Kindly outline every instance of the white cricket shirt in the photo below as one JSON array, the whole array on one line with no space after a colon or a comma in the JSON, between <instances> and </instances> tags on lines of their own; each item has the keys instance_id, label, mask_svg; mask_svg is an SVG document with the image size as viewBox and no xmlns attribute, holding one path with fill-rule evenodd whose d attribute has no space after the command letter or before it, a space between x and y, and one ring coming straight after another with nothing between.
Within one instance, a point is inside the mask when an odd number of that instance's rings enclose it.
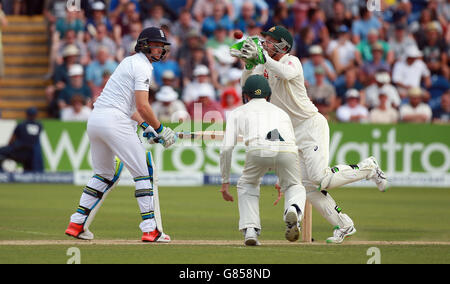
<instances>
[{"instance_id":1,"label":"white cricket shirt","mask_svg":"<svg viewBox=\"0 0 450 284\"><path fill-rule=\"evenodd\" d=\"M228 182L231 165L232 152L237 142L238 136L242 136L247 151L260 150L266 150L270 152L288 152L297 153L298 151L295 140L294 130L290 119L286 112L263 99L252 99L246 104L238 107L231 111L227 118L226 128L220 155L220 162L222 178L225 183ZM267 139L267 135L275 129L279 132L279 137L274 137L276 141L271 141ZM280 136L284 141L278 141Z\"/></svg>"},{"instance_id":2,"label":"white cricket shirt","mask_svg":"<svg viewBox=\"0 0 450 284\"><path fill-rule=\"evenodd\" d=\"M148 91L152 80L152 73L153 67L147 57L142 53L138 53L124 59L115 70L108 81L101 94L94 104L94 109L116 109L131 117L136 112L135 91Z\"/></svg>"},{"instance_id":3,"label":"white cricket shirt","mask_svg":"<svg viewBox=\"0 0 450 284\"><path fill-rule=\"evenodd\" d=\"M265 76L268 80L272 91L271 102L283 110L288 114L292 121L294 128L307 119L318 113L318 110L307 95L307 91L304 84L304 78L302 66L300 61L297 57L287 54L278 61L274 60L268 56L266 56L266 64L256 66L253 70L244 70L241 82L243 86L247 78L253 74L260 74Z\"/></svg>"}]
</instances>

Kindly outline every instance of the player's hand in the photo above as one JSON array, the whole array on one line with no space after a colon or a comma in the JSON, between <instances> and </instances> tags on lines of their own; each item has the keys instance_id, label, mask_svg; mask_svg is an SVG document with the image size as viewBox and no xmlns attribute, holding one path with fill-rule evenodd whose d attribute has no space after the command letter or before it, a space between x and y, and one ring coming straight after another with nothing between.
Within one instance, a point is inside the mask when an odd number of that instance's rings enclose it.
<instances>
[{"instance_id":1,"label":"player's hand","mask_svg":"<svg viewBox=\"0 0 450 284\"><path fill-rule=\"evenodd\" d=\"M168 127L163 127L161 124L162 129L158 134L163 140L164 141L163 146L166 148L170 147L171 145L175 143L176 139L176 135L174 131L170 128ZM157 131L158 133L158 130Z\"/></svg>"},{"instance_id":2,"label":"player's hand","mask_svg":"<svg viewBox=\"0 0 450 284\"><path fill-rule=\"evenodd\" d=\"M276 206L281 199L281 198L283 195L282 191L281 193L281 188L277 182L275 185L275 189L276 188L278 192L278 196L275 202L274 201L274 206Z\"/></svg>"},{"instance_id":3,"label":"player's hand","mask_svg":"<svg viewBox=\"0 0 450 284\"><path fill-rule=\"evenodd\" d=\"M149 144L153 144L162 143L161 137L159 135L154 129L154 128L145 122L143 122L140 126L143 130L143 137L147 138L147 140Z\"/></svg>"},{"instance_id":4,"label":"player's hand","mask_svg":"<svg viewBox=\"0 0 450 284\"><path fill-rule=\"evenodd\" d=\"M243 59L248 60L256 59L258 56L258 48L256 44L251 37L248 37L243 44L241 49L242 57Z\"/></svg>"},{"instance_id":5,"label":"player's hand","mask_svg":"<svg viewBox=\"0 0 450 284\"><path fill-rule=\"evenodd\" d=\"M221 185L223 186L222 187L220 191L222 194L223 198L225 201L229 201L233 202L234 200L233 196L229 193L229 183L225 183Z\"/></svg>"}]
</instances>

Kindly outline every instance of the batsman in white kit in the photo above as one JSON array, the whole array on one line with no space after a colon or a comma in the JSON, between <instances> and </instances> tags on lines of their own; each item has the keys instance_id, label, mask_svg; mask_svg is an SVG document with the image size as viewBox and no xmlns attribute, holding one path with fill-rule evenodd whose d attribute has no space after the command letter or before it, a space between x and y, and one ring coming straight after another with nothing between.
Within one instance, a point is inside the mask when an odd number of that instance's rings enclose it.
<instances>
[{"instance_id":1,"label":"batsman in white kit","mask_svg":"<svg viewBox=\"0 0 450 284\"><path fill-rule=\"evenodd\" d=\"M170 147L175 141L175 133L169 128L162 125L155 115L148 101L148 93L152 78L152 63L161 60L167 55L169 42L161 29L153 27L142 30L137 42L135 50L136 54L125 58L114 71L96 102L87 123L87 132L90 140L92 163L94 175L87 184L81 196L79 206L70 219L70 223L65 233L76 238L92 240L94 236L89 230L89 226L107 195L118 182L123 166L127 167L135 182L135 196L141 213L142 221L139 226L143 233L141 240L145 242L170 242L170 237L162 232L155 221L155 208L152 183L152 170L151 159L148 155L137 134L137 125L143 128L145 137L155 136L162 141L165 148Z\"/></svg>"},{"instance_id":2,"label":"batsman in white kit","mask_svg":"<svg viewBox=\"0 0 450 284\"><path fill-rule=\"evenodd\" d=\"M220 165L222 177L222 187L221 191L224 199L229 202L234 200L229 191L229 181L232 157L232 153L239 136L242 136L246 147L246 155L245 164L242 175L237 183L238 205L240 217L239 222L239 230L244 233L244 245L259 245L258 236L261 231L261 224L259 212L260 183L263 175L272 170L278 176L281 189L285 193L284 215L283 219L286 224L285 238L290 241L296 241L299 237L299 226L304 210L306 194L299 175L300 170L299 159L294 132L290 118L284 111L269 102L271 93L270 87L266 79L260 75L252 75L247 80L242 90L245 104L235 109L228 115L225 133L220 155Z\"/></svg>"},{"instance_id":3,"label":"batsman in white kit","mask_svg":"<svg viewBox=\"0 0 450 284\"><path fill-rule=\"evenodd\" d=\"M293 45L293 37L287 29L281 26L276 26L261 34L265 37L260 46L253 39L247 38L239 50L231 50L232 55L240 58L247 62L242 77L241 84L245 84L248 77L252 74L262 74L267 78L274 94L270 102L287 112L292 121L300 158L300 166L303 184L306 189L306 198L334 228L333 236L327 239L328 243L342 243L344 238L353 235L356 231L352 219L346 214L342 213L340 208L327 191L350 183L365 179L374 181L379 190L383 192L387 187L387 179L374 157L370 157L354 165L339 165L329 168L329 126L325 117L318 112L318 110L308 97L304 83L303 69L300 60L289 53Z\"/></svg>"}]
</instances>

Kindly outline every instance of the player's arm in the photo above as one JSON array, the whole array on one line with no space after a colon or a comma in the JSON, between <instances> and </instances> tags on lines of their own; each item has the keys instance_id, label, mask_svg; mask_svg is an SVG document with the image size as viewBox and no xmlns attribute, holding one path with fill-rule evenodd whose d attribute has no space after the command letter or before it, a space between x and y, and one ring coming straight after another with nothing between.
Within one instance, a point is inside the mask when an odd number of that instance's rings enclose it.
<instances>
[{"instance_id":1,"label":"player's arm","mask_svg":"<svg viewBox=\"0 0 450 284\"><path fill-rule=\"evenodd\" d=\"M231 168L232 154L234 148L237 142L238 132L238 126L236 116L236 111L234 111L229 114L227 121L226 128L224 135L223 144L220 153L220 167L222 178L222 185L221 192L223 197L225 201L232 201L234 200L229 191L229 180Z\"/></svg>"},{"instance_id":2,"label":"player's arm","mask_svg":"<svg viewBox=\"0 0 450 284\"><path fill-rule=\"evenodd\" d=\"M297 58L293 57L289 58L289 62L282 63L273 59L267 55L265 57L266 61L264 65L266 69L270 71L274 74L282 79L289 80L290 80L296 77L301 74L303 69L302 68L300 62Z\"/></svg>"},{"instance_id":3,"label":"player's arm","mask_svg":"<svg viewBox=\"0 0 450 284\"><path fill-rule=\"evenodd\" d=\"M136 108L137 112L134 114L132 118L140 125L145 122L152 126L155 130L159 128L161 125L160 121L159 121L154 113L148 100L149 96L148 91L135 91Z\"/></svg>"}]
</instances>

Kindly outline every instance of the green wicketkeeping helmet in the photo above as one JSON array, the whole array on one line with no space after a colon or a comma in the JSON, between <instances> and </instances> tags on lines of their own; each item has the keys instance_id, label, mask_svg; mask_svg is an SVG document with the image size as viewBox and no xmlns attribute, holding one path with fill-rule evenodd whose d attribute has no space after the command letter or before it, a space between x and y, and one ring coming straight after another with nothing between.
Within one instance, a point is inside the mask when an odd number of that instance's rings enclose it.
<instances>
[{"instance_id":1,"label":"green wicketkeeping helmet","mask_svg":"<svg viewBox=\"0 0 450 284\"><path fill-rule=\"evenodd\" d=\"M282 51L283 49L287 47L286 53L287 52L288 52L292 49L293 45L293 38L291 34L285 27L281 26L274 26L267 31L265 32L260 33L265 36L267 35L272 37L276 40L280 42L276 45L277 49L280 49L277 51Z\"/></svg>"},{"instance_id":2,"label":"green wicketkeeping helmet","mask_svg":"<svg viewBox=\"0 0 450 284\"><path fill-rule=\"evenodd\" d=\"M242 93L247 95L251 98L265 98L270 97L271 93L271 89L269 85L268 81L264 76L260 75L252 75L250 76L249 76L244 85L242 91Z\"/></svg>"}]
</instances>

